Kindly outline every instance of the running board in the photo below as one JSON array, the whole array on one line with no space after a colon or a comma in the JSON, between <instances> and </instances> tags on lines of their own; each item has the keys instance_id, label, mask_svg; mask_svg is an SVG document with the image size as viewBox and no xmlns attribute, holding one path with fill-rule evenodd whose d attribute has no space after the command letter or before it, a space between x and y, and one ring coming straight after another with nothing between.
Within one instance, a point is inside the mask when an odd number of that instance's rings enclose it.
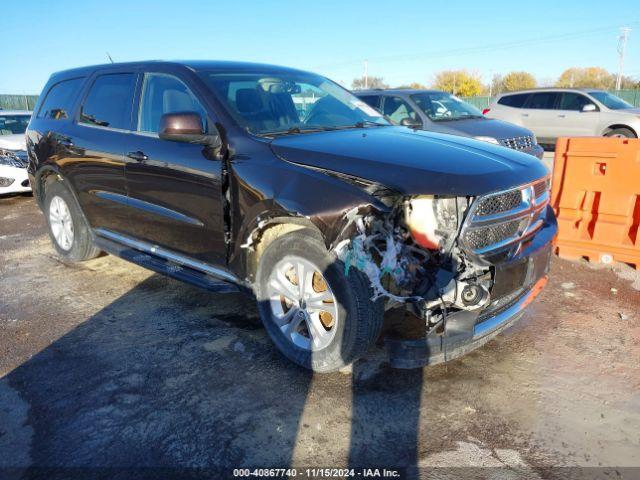
<instances>
[{"instance_id":1,"label":"running board","mask_svg":"<svg viewBox=\"0 0 640 480\"><path fill-rule=\"evenodd\" d=\"M153 271L213 292L224 293L232 293L249 290L238 282L231 283L233 276L228 272L221 270L226 279L222 278L214 267L205 265L210 272L206 272L197 267L199 262L177 256L170 258L166 256L161 256L156 253L165 253L164 249L155 248L155 253L150 246L148 250L146 243L137 241L103 229L96 229L94 233L94 242L97 247L102 250Z\"/></svg>"}]
</instances>

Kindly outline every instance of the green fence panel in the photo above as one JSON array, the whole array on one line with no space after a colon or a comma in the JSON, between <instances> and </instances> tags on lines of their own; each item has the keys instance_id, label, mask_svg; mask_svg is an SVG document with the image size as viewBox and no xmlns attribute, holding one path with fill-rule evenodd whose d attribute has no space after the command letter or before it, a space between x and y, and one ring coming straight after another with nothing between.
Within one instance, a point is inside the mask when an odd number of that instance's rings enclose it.
<instances>
[{"instance_id":1,"label":"green fence panel","mask_svg":"<svg viewBox=\"0 0 640 480\"><path fill-rule=\"evenodd\" d=\"M463 100L481 110L487 107L491 101L491 97L487 96L480 96L476 97L462 97Z\"/></svg>"},{"instance_id":2,"label":"green fence panel","mask_svg":"<svg viewBox=\"0 0 640 480\"><path fill-rule=\"evenodd\" d=\"M7 110L33 110L38 98L38 95L18 95L0 94L0 108Z\"/></svg>"}]
</instances>

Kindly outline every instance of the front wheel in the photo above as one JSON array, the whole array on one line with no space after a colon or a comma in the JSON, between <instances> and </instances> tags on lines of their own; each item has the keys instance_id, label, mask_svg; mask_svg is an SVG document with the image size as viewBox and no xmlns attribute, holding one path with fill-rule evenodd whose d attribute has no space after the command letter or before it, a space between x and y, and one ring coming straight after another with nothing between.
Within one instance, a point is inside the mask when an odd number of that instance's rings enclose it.
<instances>
[{"instance_id":1,"label":"front wheel","mask_svg":"<svg viewBox=\"0 0 640 480\"><path fill-rule=\"evenodd\" d=\"M381 331L383 316L382 301L371 302L373 293L367 278L359 271L352 269L345 275L344 265L327 252L324 246L310 230L299 230L276 239L267 247L260 259L256 281L256 291L261 318L269 335L282 354L297 364L318 372L326 372L336 370L351 363L363 355L375 341Z\"/></svg>"},{"instance_id":2,"label":"front wheel","mask_svg":"<svg viewBox=\"0 0 640 480\"><path fill-rule=\"evenodd\" d=\"M608 131L605 135L606 137L627 138L636 138L636 136L631 130L624 128L618 128Z\"/></svg>"}]
</instances>

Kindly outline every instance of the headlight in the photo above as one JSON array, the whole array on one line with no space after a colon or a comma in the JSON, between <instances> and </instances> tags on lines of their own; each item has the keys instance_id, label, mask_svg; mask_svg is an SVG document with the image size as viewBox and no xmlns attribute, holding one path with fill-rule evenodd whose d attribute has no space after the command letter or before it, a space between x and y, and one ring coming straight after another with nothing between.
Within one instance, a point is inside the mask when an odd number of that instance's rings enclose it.
<instances>
[{"instance_id":1,"label":"headlight","mask_svg":"<svg viewBox=\"0 0 640 480\"><path fill-rule=\"evenodd\" d=\"M4 165L9 166L20 168L25 168L25 163L11 151L5 150L0 149L0 165Z\"/></svg>"},{"instance_id":2,"label":"headlight","mask_svg":"<svg viewBox=\"0 0 640 480\"><path fill-rule=\"evenodd\" d=\"M405 203L405 221L415 242L423 248L431 250L440 250L449 246L457 237L460 203L465 200L452 197L441 197L426 195L412 198Z\"/></svg>"},{"instance_id":3,"label":"headlight","mask_svg":"<svg viewBox=\"0 0 640 480\"><path fill-rule=\"evenodd\" d=\"M482 141L498 145L500 145L499 141L495 138L486 136L477 136L473 138L480 141Z\"/></svg>"}]
</instances>

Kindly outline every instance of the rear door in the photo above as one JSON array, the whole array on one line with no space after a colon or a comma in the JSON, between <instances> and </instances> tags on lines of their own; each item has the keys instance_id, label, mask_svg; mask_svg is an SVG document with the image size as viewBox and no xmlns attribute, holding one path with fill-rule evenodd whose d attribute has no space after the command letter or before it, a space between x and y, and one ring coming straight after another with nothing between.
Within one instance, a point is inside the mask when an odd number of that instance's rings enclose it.
<instances>
[{"instance_id":1,"label":"rear door","mask_svg":"<svg viewBox=\"0 0 640 480\"><path fill-rule=\"evenodd\" d=\"M96 73L90 78L72 127L67 132L59 132L57 142L66 157L58 162L75 187L79 202L92 228L102 228L123 233L128 233L129 220L127 209L127 195L124 172L124 154L131 140L132 106L138 74L133 71L110 71Z\"/></svg>"},{"instance_id":2,"label":"rear door","mask_svg":"<svg viewBox=\"0 0 640 480\"><path fill-rule=\"evenodd\" d=\"M599 123L599 111L587 112L582 112L582 108L588 104L594 104L594 102L585 95L575 92L561 92L557 112L558 120L555 124L555 136L589 136L596 135Z\"/></svg>"},{"instance_id":3,"label":"rear door","mask_svg":"<svg viewBox=\"0 0 640 480\"><path fill-rule=\"evenodd\" d=\"M521 112L523 126L532 130L537 137L544 142L555 141L559 119L556 108L559 96L559 93L552 91L543 91L530 94Z\"/></svg>"},{"instance_id":4,"label":"rear door","mask_svg":"<svg viewBox=\"0 0 640 480\"><path fill-rule=\"evenodd\" d=\"M138 239L157 245L178 254L212 264L223 265L225 261L224 227L221 188L221 161L212 158L207 149L200 145L161 140L157 135L162 114L191 111L200 114L204 126L213 125L201 101L188 84L190 80L165 71L146 71L141 80L136 110L134 142L130 144L126 161L126 175L129 198L131 230Z\"/></svg>"}]
</instances>

